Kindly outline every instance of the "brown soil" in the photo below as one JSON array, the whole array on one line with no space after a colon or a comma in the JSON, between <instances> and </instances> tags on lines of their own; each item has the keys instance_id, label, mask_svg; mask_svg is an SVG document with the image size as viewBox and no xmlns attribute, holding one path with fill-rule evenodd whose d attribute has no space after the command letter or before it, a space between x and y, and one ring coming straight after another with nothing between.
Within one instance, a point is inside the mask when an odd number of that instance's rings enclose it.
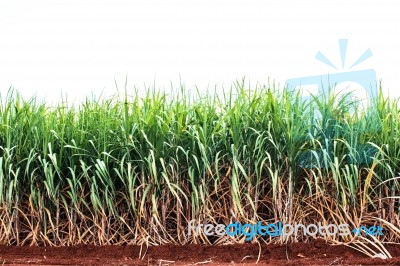
<instances>
[{"instance_id":1,"label":"brown soil","mask_svg":"<svg viewBox=\"0 0 400 266\"><path fill-rule=\"evenodd\" d=\"M372 259L361 253L345 246L337 246L329 245L322 241L317 241L310 243L295 243L287 246L271 245L261 245L261 251L257 244L214 246L197 245L177 246L169 245L148 247L132 246L88 246L58 247L0 246L0 265L12 264L17 265L25 265L29 264L38 265L162 265L228 265L240 264L254 265L259 257L259 265L378 265L400 265L400 245L391 245L385 246L393 258L385 260L381 259Z\"/></svg>"}]
</instances>

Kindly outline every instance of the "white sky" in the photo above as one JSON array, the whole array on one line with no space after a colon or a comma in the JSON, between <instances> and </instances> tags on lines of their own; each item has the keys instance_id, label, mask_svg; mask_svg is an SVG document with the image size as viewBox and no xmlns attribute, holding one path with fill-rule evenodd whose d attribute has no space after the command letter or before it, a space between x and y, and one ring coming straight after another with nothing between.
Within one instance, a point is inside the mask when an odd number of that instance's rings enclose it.
<instances>
[{"instance_id":1,"label":"white sky","mask_svg":"<svg viewBox=\"0 0 400 266\"><path fill-rule=\"evenodd\" d=\"M337 72L314 58L319 49L336 65L340 65L340 57L337 39L348 39L347 61L349 66L369 47L374 56L351 70L375 69L385 88L395 97L399 96L400 75L396 72L400 58L400 9L395 1L350 1L346 0L304 1L270 1L170 0L128 0L0 0L0 91L3 96L11 85L27 97L36 94L48 101L59 100L62 91L68 94L70 99L81 99L93 92L98 95L104 90L106 96L115 93L114 78L122 88L127 75L129 89L136 85L140 88L155 83L158 88L169 88L171 83L178 87L180 78L188 89L196 85L201 89L230 86L234 80L246 77L253 83L266 83L269 78L281 83L290 78Z\"/></svg>"}]
</instances>

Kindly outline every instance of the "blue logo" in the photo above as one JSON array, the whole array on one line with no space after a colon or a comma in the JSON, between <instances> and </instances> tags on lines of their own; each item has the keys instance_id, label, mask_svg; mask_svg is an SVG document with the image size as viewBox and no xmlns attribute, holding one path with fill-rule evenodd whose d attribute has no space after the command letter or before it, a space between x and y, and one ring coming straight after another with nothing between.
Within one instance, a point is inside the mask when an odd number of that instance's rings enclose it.
<instances>
[{"instance_id":1,"label":"blue logo","mask_svg":"<svg viewBox=\"0 0 400 266\"><path fill-rule=\"evenodd\" d=\"M339 84L347 82L358 84L361 88L365 90L366 96L370 99L377 96L377 84L376 73L374 69L370 69L354 71L345 71L346 59L348 40L346 39L338 39L341 59L341 66L342 72L331 74L327 74L303 77L288 79L285 84L285 88L294 89L310 86L314 86L318 88L317 94L327 94L333 88L337 87ZM346 69L349 70L363 62L372 56L372 51L368 48L358 59ZM315 58L325 64L334 68L335 70L339 70L337 66L332 63L324 54L318 51Z\"/></svg>"},{"instance_id":2,"label":"blue logo","mask_svg":"<svg viewBox=\"0 0 400 266\"><path fill-rule=\"evenodd\" d=\"M348 39L339 39L338 41L341 60L341 69L331 62L322 52L318 51L315 58L321 62L333 68L339 72L331 74L326 74L288 79L285 84L285 89L299 91L300 90L303 100L310 100L314 97L333 95L334 100L340 102L343 96L346 96L345 100L350 100L355 107L350 107L348 111L352 118L359 118L358 113L364 114L370 104L371 100L377 97L377 84L376 73L374 69L356 70L351 69L372 56L372 52L369 48L359 56L357 60L353 62L347 67L346 59ZM333 158L332 149L332 138L334 138L334 131L337 130L328 124L324 124L322 131L322 149L318 150L307 150L299 154L298 159L298 165L306 168L323 167L329 167L323 158L326 156L331 159ZM355 147L355 151L347 157L349 163L366 164L371 163L377 151L376 148L366 144L360 144ZM314 112L314 116L317 120L322 116L316 108ZM322 98L325 102L329 97Z\"/></svg>"}]
</instances>

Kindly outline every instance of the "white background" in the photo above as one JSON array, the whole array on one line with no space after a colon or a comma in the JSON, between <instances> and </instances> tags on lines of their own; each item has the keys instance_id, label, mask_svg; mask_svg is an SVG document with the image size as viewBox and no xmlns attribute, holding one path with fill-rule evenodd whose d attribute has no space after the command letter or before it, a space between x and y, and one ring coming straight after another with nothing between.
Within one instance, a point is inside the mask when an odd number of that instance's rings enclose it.
<instances>
[{"instance_id":1,"label":"white background","mask_svg":"<svg viewBox=\"0 0 400 266\"><path fill-rule=\"evenodd\" d=\"M127 75L129 88L155 85L161 89L170 88L171 84L178 86L181 79L187 89L198 86L201 90L228 87L236 80L245 77L253 83L267 83L269 79L283 84L287 78L333 73L337 71L314 59L318 50L325 54L334 64L341 66L337 39L348 38L347 66L349 66L369 47L374 56L351 70L374 68L385 89L394 97L400 96L397 90L400 83L400 75L396 72L400 58L400 10L394 1L287 1L261 1L175 0L171 1L163 0L128 1L118 0L0 0L0 90L2 97L11 85L27 97L35 94L48 101L59 100L62 92L67 93L70 99L82 99L92 92L98 95L103 91L106 97L115 93L114 78L122 88Z\"/></svg>"}]
</instances>

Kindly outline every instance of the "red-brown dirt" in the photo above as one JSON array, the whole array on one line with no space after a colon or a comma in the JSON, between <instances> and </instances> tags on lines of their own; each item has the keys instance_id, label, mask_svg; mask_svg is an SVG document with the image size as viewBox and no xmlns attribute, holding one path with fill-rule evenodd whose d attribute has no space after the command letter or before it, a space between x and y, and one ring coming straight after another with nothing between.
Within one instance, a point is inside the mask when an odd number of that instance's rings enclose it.
<instances>
[{"instance_id":1,"label":"red-brown dirt","mask_svg":"<svg viewBox=\"0 0 400 266\"><path fill-rule=\"evenodd\" d=\"M180 246L169 245L145 247L135 246L90 246L56 247L0 246L0 265L12 264L17 265L132 265L229 265L241 264L254 265L259 257L259 265L378 265L400 265L400 245L386 245L387 249L393 257L392 259L372 259L361 253L343 245L336 246L327 244L321 240L309 243L294 243L287 246L271 245L261 245L261 251L259 245L255 244L230 245L220 246L192 245Z\"/></svg>"}]
</instances>

